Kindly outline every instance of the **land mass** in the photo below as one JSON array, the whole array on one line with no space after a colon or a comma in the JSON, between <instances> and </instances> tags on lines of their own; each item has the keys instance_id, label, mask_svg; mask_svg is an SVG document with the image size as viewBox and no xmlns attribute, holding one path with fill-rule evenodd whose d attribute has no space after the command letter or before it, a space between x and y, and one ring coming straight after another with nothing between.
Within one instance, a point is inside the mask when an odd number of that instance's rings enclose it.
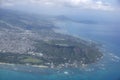
<instances>
[{"instance_id":1,"label":"land mass","mask_svg":"<svg viewBox=\"0 0 120 80\"><path fill-rule=\"evenodd\" d=\"M17 64L41 65L53 68L56 67L62 68L63 67L78 67L82 65L83 64L89 64L93 63L97 61L103 56L101 51L100 51L98 47L95 43L89 42L73 36L71 35L57 33L53 30L60 27L55 26L52 20L58 20L59 22L59 17L48 17L35 15L22 13L8 10L5 10L1 9L0 18L0 62L6 63Z\"/></svg>"}]
</instances>

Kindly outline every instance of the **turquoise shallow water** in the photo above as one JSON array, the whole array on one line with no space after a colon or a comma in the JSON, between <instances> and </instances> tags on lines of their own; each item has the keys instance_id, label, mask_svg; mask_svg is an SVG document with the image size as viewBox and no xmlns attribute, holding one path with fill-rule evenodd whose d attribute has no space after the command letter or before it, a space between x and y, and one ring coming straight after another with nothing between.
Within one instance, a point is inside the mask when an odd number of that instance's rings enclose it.
<instances>
[{"instance_id":1,"label":"turquoise shallow water","mask_svg":"<svg viewBox=\"0 0 120 80\"><path fill-rule=\"evenodd\" d=\"M120 26L118 25L107 25L89 24L82 24L67 22L56 23L57 26L62 26L63 31L62 29L61 31L65 32L65 33L73 35L78 36L86 40L95 41L104 45L103 51L105 48L104 54L104 58L100 61L96 63L92 64L87 67L82 68L78 69L71 69L71 68L59 70L55 69L45 69L35 68L28 66L24 66L16 65L12 66L4 65L0 65L0 80L120 80L120 43L120 35L119 37L120 31Z\"/></svg>"}]
</instances>

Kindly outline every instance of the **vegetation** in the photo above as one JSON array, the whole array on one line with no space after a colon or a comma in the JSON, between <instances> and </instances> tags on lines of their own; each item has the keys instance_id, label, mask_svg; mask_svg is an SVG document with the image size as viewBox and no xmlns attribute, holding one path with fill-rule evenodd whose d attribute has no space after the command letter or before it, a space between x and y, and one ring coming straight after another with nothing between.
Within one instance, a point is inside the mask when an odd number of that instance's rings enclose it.
<instances>
[{"instance_id":1,"label":"vegetation","mask_svg":"<svg viewBox=\"0 0 120 80\"><path fill-rule=\"evenodd\" d=\"M24 64L39 65L43 65L51 67L55 66L55 67L63 65L75 66L76 65L78 66L82 64L88 64L93 63L100 59L102 56L102 54L96 44L82 40L82 39L74 37L70 35L67 35L54 32L54 29L58 27L56 25L55 27L50 18L40 17L41 18L34 17L30 15L26 15L21 13L15 13L7 11L8 12L4 11L1 10L0 18L1 16L0 23L0 47L0 62L12 63L19 64Z\"/></svg>"}]
</instances>

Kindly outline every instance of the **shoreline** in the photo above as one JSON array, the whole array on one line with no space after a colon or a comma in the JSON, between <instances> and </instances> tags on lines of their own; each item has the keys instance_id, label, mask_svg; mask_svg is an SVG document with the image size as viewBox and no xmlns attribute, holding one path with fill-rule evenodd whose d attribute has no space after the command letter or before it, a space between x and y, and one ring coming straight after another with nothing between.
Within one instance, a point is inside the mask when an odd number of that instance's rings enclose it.
<instances>
[{"instance_id":1,"label":"shoreline","mask_svg":"<svg viewBox=\"0 0 120 80\"><path fill-rule=\"evenodd\" d=\"M22 66L28 66L40 68L48 68L48 66L40 65L35 65L25 64ZM12 66L21 65L23 64L18 64L8 63L0 62L0 65L5 65Z\"/></svg>"}]
</instances>

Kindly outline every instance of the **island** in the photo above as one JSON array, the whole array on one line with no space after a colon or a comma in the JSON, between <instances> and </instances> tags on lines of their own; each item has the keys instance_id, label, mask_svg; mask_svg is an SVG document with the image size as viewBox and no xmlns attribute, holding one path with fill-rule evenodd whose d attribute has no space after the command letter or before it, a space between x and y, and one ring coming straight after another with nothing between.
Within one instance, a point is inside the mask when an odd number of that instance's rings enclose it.
<instances>
[{"instance_id":1,"label":"island","mask_svg":"<svg viewBox=\"0 0 120 80\"><path fill-rule=\"evenodd\" d=\"M5 10L1 9L0 18L0 63L18 64L25 65L32 65L45 66L51 68L55 68L74 67L80 67L81 65L94 63L100 60L103 55L98 46L94 42L90 42L85 40L80 39L80 38L69 35L63 33L63 34L55 32L54 29L59 29L59 27L55 26L53 22L55 20L59 20L59 17L55 18L57 17L49 16L47 17L43 15L36 15L24 13L19 12L10 10Z\"/></svg>"}]
</instances>

